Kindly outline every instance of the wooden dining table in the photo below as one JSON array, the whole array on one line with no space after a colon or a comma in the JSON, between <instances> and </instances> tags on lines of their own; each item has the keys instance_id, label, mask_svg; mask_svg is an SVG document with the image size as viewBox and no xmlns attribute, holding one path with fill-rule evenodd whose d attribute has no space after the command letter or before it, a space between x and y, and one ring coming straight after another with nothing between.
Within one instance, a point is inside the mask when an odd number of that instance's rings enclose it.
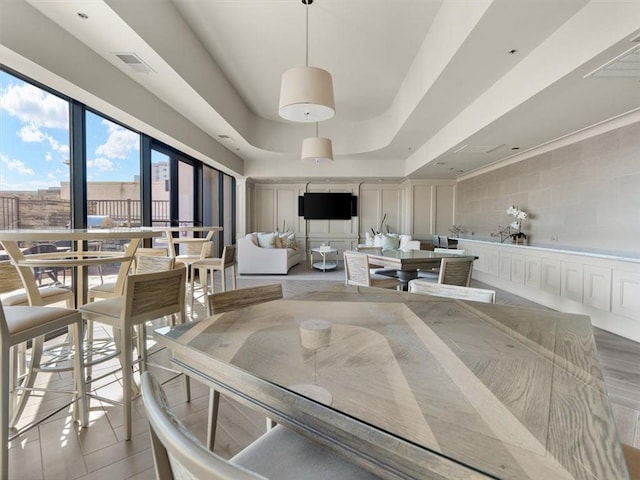
<instances>
[{"instance_id":1,"label":"wooden dining table","mask_svg":"<svg viewBox=\"0 0 640 480\"><path fill-rule=\"evenodd\" d=\"M419 269L430 269L439 267L441 262L442 258L469 258L478 259L475 256L435 252L428 250L406 250L395 249L391 250L383 250L380 254L370 253L367 254L371 263L376 265L401 271L415 271Z\"/></svg>"},{"instance_id":2,"label":"wooden dining table","mask_svg":"<svg viewBox=\"0 0 640 480\"><path fill-rule=\"evenodd\" d=\"M172 365L219 391L266 413L268 417L333 449L384 478L447 479L562 479L599 480L629 479L594 342L590 321L587 316L501 305L476 303L377 288L337 285L331 288L216 315L200 321L155 330L157 342L173 351Z\"/></svg>"},{"instance_id":3,"label":"wooden dining table","mask_svg":"<svg viewBox=\"0 0 640 480\"><path fill-rule=\"evenodd\" d=\"M76 295L76 307L85 303L85 289L84 268L94 265L102 265L116 263L120 263L120 270L128 271L139 243L142 239L162 236L163 230L156 228L141 228L81 229L24 229L0 230L0 243L11 261L17 267L31 305L43 305L35 278L34 269L43 267L78 268L77 280L73 286ZM56 252L28 255L24 255L24 249L20 247L20 243L58 242L56 241L69 241L75 245L69 249L65 248ZM85 249L84 242L101 241L108 240L130 240L124 251L105 251Z\"/></svg>"}]
</instances>

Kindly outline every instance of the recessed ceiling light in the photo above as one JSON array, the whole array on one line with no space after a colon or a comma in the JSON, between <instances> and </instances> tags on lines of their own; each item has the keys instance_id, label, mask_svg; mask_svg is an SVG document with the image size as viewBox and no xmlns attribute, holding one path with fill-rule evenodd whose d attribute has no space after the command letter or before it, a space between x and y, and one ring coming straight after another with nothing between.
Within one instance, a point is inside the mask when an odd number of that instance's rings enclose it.
<instances>
[{"instance_id":1,"label":"recessed ceiling light","mask_svg":"<svg viewBox=\"0 0 640 480\"><path fill-rule=\"evenodd\" d=\"M517 49L511 49L507 52L512 55L516 53L517 53Z\"/></svg>"},{"instance_id":2,"label":"recessed ceiling light","mask_svg":"<svg viewBox=\"0 0 640 480\"><path fill-rule=\"evenodd\" d=\"M81 19L85 20L89 18L89 17L86 13L82 12L77 12L77 14Z\"/></svg>"},{"instance_id":3,"label":"recessed ceiling light","mask_svg":"<svg viewBox=\"0 0 640 480\"><path fill-rule=\"evenodd\" d=\"M511 150L518 150L521 148L519 147L512 147Z\"/></svg>"},{"instance_id":4,"label":"recessed ceiling light","mask_svg":"<svg viewBox=\"0 0 640 480\"><path fill-rule=\"evenodd\" d=\"M462 173L465 171L463 170L457 170L457 173Z\"/></svg>"},{"instance_id":5,"label":"recessed ceiling light","mask_svg":"<svg viewBox=\"0 0 640 480\"><path fill-rule=\"evenodd\" d=\"M225 134L221 134L217 136L221 139L229 139L230 137L230 136Z\"/></svg>"}]
</instances>

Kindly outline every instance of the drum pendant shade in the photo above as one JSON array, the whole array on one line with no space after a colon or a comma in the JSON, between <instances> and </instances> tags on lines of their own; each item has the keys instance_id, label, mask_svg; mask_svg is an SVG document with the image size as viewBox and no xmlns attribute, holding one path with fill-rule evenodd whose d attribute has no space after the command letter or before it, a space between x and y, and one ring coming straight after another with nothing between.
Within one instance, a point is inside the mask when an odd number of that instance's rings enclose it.
<instances>
[{"instance_id":1,"label":"drum pendant shade","mask_svg":"<svg viewBox=\"0 0 640 480\"><path fill-rule=\"evenodd\" d=\"M329 163L333 162L332 143L329 138L315 137L311 137L303 140L301 158L302 162L316 164Z\"/></svg>"},{"instance_id":2,"label":"drum pendant shade","mask_svg":"<svg viewBox=\"0 0 640 480\"><path fill-rule=\"evenodd\" d=\"M286 71L282 77L279 108L279 115L283 118L296 122L318 122L333 118L335 111L332 78L330 73L320 68L306 66L292 68Z\"/></svg>"}]
</instances>

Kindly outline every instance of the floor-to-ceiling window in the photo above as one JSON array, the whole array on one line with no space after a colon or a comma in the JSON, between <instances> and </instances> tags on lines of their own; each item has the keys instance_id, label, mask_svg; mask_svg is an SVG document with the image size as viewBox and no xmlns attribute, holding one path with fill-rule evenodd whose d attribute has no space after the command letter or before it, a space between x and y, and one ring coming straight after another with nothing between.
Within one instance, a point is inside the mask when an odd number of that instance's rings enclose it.
<instances>
[{"instance_id":1,"label":"floor-to-ceiling window","mask_svg":"<svg viewBox=\"0 0 640 480\"><path fill-rule=\"evenodd\" d=\"M88 227L105 226L104 222L116 226L141 226L140 149L140 138L139 134L95 113L86 111L86 171Z\"/></svg>"},{"instance_id":2,"label":"floor-to-ceiling window","mask_svg":"<svg viewBox=\"0 0 640 480\"><path fill-rule=\"evenodd\" d=\"M71 216L69 182L70 176L70 105L68 100L23 80L0 69L0 228L36 228L46 226L69 226Z\"/></svg>"},{"instance_id":3,"label":"floor-to-ceiling window","mask_svg":"<svg viewBox=\"0 0 640 480\"><path fill-rule=\"evenodd\" d=\"M218 225L224 222L224 240L220 235L218 245L234 242L234 179L170 147L132 130L74 101L0 67L0 228L31 228L51 226L80 226L97 227L109 225L119 226Z\"/></svg>"}]
</instances>

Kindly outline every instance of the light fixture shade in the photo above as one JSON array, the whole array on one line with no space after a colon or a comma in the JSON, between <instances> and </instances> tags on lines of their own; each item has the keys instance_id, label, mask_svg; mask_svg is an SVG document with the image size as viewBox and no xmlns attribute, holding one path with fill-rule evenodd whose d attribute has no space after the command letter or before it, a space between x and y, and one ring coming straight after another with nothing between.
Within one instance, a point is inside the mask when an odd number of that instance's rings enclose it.
<instances>
[{"instance_id":1,"label":"light fixture shade","mask_svg":"<svg viewBox=\"0 0 640 480\"><path fill-rule=\"evenodd\" d=\"M333 162L332 144L331 140L327 138L315 137L311 137L303 140L301 158L303 162L316 164L327 163Z\"/></svg>"},{"instance_id":2,"label":"light fixture shade","mask_svg":"<svg viewBox=\"0 0 640 480\"><path fill-rule=\"evenodd\" d=\"M318 122L330 119L335 115L335 109L332 78L330 73L320 68L306 66L304 67L297 67L287 70L282 77L279 107L279 115L285 119L296 122Z\"/></svg>"}]
</instances>

